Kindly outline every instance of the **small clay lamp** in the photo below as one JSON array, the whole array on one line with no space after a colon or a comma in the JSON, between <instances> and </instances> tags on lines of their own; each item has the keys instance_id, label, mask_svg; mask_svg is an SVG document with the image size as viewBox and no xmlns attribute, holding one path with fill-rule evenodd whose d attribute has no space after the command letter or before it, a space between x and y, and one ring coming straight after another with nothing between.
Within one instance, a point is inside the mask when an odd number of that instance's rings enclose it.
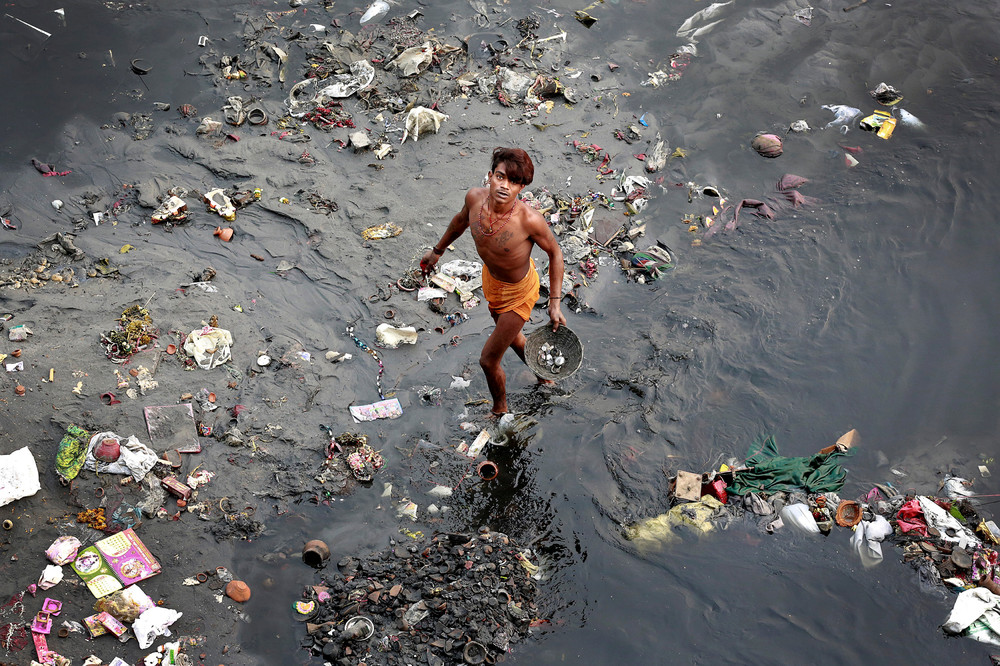
<instances>
[{"instance_id":1,"label":"small clay lamp","mask_svg":"<svg viewBox=\"0 0 1000 666\"><path fill-rule=\"evenodd\" d=\"M217 227L214 233L214 235L218 237L222 240L227 242L231 240L233 233L233 229L229 228Z\"/></svg>"},{"instance_id":2,"label":"small clay lamp","mask_svg":"<svg viewBox=\"0 0 1000 666\"><path fill-rule=\"evenodd\" d=\"M233 580L226 585L225 594L235 601L242 603L246 602L251 596L251 591L249 587L245 582L237 580Z\"/></svg>"}]
</instances>

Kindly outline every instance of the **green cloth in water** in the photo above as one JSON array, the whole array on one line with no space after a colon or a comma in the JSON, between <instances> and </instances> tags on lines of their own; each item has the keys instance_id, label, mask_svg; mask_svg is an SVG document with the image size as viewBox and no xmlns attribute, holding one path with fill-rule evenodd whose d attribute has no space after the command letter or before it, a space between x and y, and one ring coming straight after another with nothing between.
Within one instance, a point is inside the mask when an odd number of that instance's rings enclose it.
<instances>
[{"instance_id":1,"label":"green cloth in water","mask_svg":"<svg viewBox=\"0 0 1000 666\"><path fill-rule=\"evenodd\" d=\"M839 459L848 454L837 449L828 454L818 453L808 457L784 457L779 455L773 435L761 441L757 441L749 447L746 466L753 469L734 472L734 481L726 492L742 496L750 492L770 492L801 490L810 493L834 492L842 489L848 472L839 464Z\"/></svg>"},{"instance_id":2,"label":"green cloth in water","mask_svg":"<svg viewBox=\"0 0 1000 666\"><path fill-rule=\"evenodd\" d=\"M74 480L84 464L91 436L86 430L71 423L67 429L67 433L60 442L56 456L55 465L57 474L66 482Z\"/></svg>"}]
</instances>

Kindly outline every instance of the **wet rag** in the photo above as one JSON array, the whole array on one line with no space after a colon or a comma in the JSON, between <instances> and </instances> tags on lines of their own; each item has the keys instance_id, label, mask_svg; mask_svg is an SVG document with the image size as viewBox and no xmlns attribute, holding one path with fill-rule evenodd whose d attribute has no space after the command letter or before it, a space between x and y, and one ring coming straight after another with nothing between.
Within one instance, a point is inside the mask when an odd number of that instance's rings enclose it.
<instances>
[{"instance_id":1,"label":"wet rag","mask_svg":"<svg viewBox=\"0 0 1000 666\"><path fill-rule=\"evenodd\" d=\"M71 423L59 444L55 462L56 471L60 479L68 482L76 478L85 463L90 437L89 432Z\"/></svg>"},{"instance_id":2,"label":"wet rag","mask_svg":"<svg viewBox=\"0 0 1000 666\"><path fill-rule=\"evenodd\" d=\"M901 506L896 517L898 526L903 533L914 531L923 536L927 537L927 526L921 506L920 502L916 499L912 499Z\"/></svg>"},{"instance_id":3,"label":"wet rag","mask_svg":"<svg viewBox=\"0 0 1000 666\"><path fill-rule=\"evenodd\" d=\"M778 455L777 445L772 435L761 441L756 442L749 447L746 466L751 469L735 471L733 483L726 490L730 493L742 496L752 491L770 493L780 491L802 490L808 493L834 492L842 489L848 472L838 463L839 458L849 454L838 450L828 453L820 453L807 457L786 457Z\"/></svg>"}]
</instances>

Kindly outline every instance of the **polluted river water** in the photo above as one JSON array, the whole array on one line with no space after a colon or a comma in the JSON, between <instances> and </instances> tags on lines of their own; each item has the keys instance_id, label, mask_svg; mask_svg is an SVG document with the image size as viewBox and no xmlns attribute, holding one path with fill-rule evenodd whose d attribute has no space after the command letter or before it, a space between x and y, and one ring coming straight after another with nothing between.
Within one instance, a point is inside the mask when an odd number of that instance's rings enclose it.
<instances>
[{"instance_id":1,"label":"polluted river water","mask_svg":"<svg viewBox=\"0 0 1000 666\"><path fill-rule=\"evenodd\" d=\"M356 562L379 562L363 574L392 591L384 571L420 557L435 535L494 533L530 553L532 589L507 592L536 615L503 656L507 663L854 663L871 660L987 664L990 647L940 631L956 596L942 587L926 590L892 543L878 567L862 567L843 528L817 537L785 527L770 535L740 517L704 536L685 529L659 548L637 548L626 528L671 507L670 480L679 471L707 472L744 458L754 440L773 434L783 455L808 457L855 427L862 437L849 459L842 499L862 499L875 483L932 496L949 472L972 480L979 495L1000 493L979 466L994 470L997 338L996 191L987 182L995 168L997 8L974 3L787 2L397 3L362 27L366 6L313 0L289 3L60 3L38 0L6 7L1 52L7 98L0 166L0 212L16 229L0 229L0 307L33 334L0 350L26 363L0 388L0 454L28 446L40 471L41 491L0 508L12 528L0 533L1 602L37 580L54 537L73 534L89 545L104 535L73 520L80 510L136 506L147 486L84 470L69 488L53 472L55 451L69 424L149 441L143 408L189 402L203 390L217 401L195 401L194 418L213 428L200 453L184 454L178 475L213 473L185 508L170 495L132 524L163 570L141 584L153 600L183 613L171 632L193 638L193 664L321 664L296 605L315 586L357 575ZM596 204L594 218L628 226L636 251L662 243L674 259L658 279L640 281L607 250L566 265L574 274L562 310L586 349L580 369L553 387L541 386L511 353L505 360L511 408L522 417L504 446L486 449L499 474L485 481L455 448L487 426L488 394L477 357L493 326L484 303L465 310L453 294L437 312L401 285L489 169L489 154L498 145L523 146L536 162L532 197L609 203L623 176L650 177L639 211ZM374 85L330 104L324 120L287 119L293 85L353 54L375 65ZM362 434L384 462L369 485L321 475L332 435ZM119 367L100 342L132 304L147 308L158 336L152 348ZM214 317L233 337L231 361L209 370L186 369L181 336ZM48 645L81 662L90 653L136 665L149 651L127 642L51 634ZM488 80L499 68L558 81L571 90L530 105ZM91 615L91 593L66 566L63 583L24 602L28 624L46 595L64 601L63 621ZM185 586L185 580L222 566L253 590L242 605L221 595L222 581ZM153 225L149 216L176 186L187 191L188 221ZM430 43L434 54L412 77L386 66L402 48ZM356 424L348 408L398 397L401 417ZM129 398L114 374L142 365L154 370L158 387ZM226 221L198 196L217 188L252 196ZM448 118L401 143L410 106L432 107ZM381 323L417 328L418 341L392 349L375 344ZM394 663L460 663L461 650L442 656L429 629L417 655ZM265 123L226 124L233 95L265 111ZM877 109L901 119L888 139L858 128ZM319 571L301 562L302 545L324 540L331 557ZM750 147L760 133L781 138L782 155L768 159ZM883 81L904 95L896 106L880 105L870 93ZM467 235L441 259L479 260ZM448 623L468 635L486 617L475 610ZM84 258L51 249L55 233L68 234ZM361 232L386 222L402 230L388 239ZM33 645L0 657L0 661L29 664ZM482 560L521 574L499 549ZM659 137L665 143L664 166L649 173ZM67 284L31 285L34 268ZM361 130L373 145L354 151L351 135ZM224 78L226 55L247 77ZM786 198L785 174L806 178ZM846 123L831 106L861 110ZM536 308L526 332L548 321ZM198 135L206 116L224 124Z\"/></svg>"}]
</instances>

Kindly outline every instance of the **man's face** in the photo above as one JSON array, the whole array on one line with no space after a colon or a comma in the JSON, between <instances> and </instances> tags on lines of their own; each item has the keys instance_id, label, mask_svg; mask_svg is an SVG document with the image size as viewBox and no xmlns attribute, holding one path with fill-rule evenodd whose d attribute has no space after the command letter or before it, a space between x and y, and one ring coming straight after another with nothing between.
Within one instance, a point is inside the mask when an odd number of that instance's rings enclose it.
<instances>
[{"instance_id":1,"label":"man's face","mask_svg":"<svg viewBox=\"0 0 1000 666\"><path fill-rule=\"evenodd\" d=\"M514 183L507 178L506 167L505 163L500 163L489 175L489 181L490 195L494 202L499 205L506 205L513 202L524 186L521 184Z\"/></svg>"}]
</instances>

